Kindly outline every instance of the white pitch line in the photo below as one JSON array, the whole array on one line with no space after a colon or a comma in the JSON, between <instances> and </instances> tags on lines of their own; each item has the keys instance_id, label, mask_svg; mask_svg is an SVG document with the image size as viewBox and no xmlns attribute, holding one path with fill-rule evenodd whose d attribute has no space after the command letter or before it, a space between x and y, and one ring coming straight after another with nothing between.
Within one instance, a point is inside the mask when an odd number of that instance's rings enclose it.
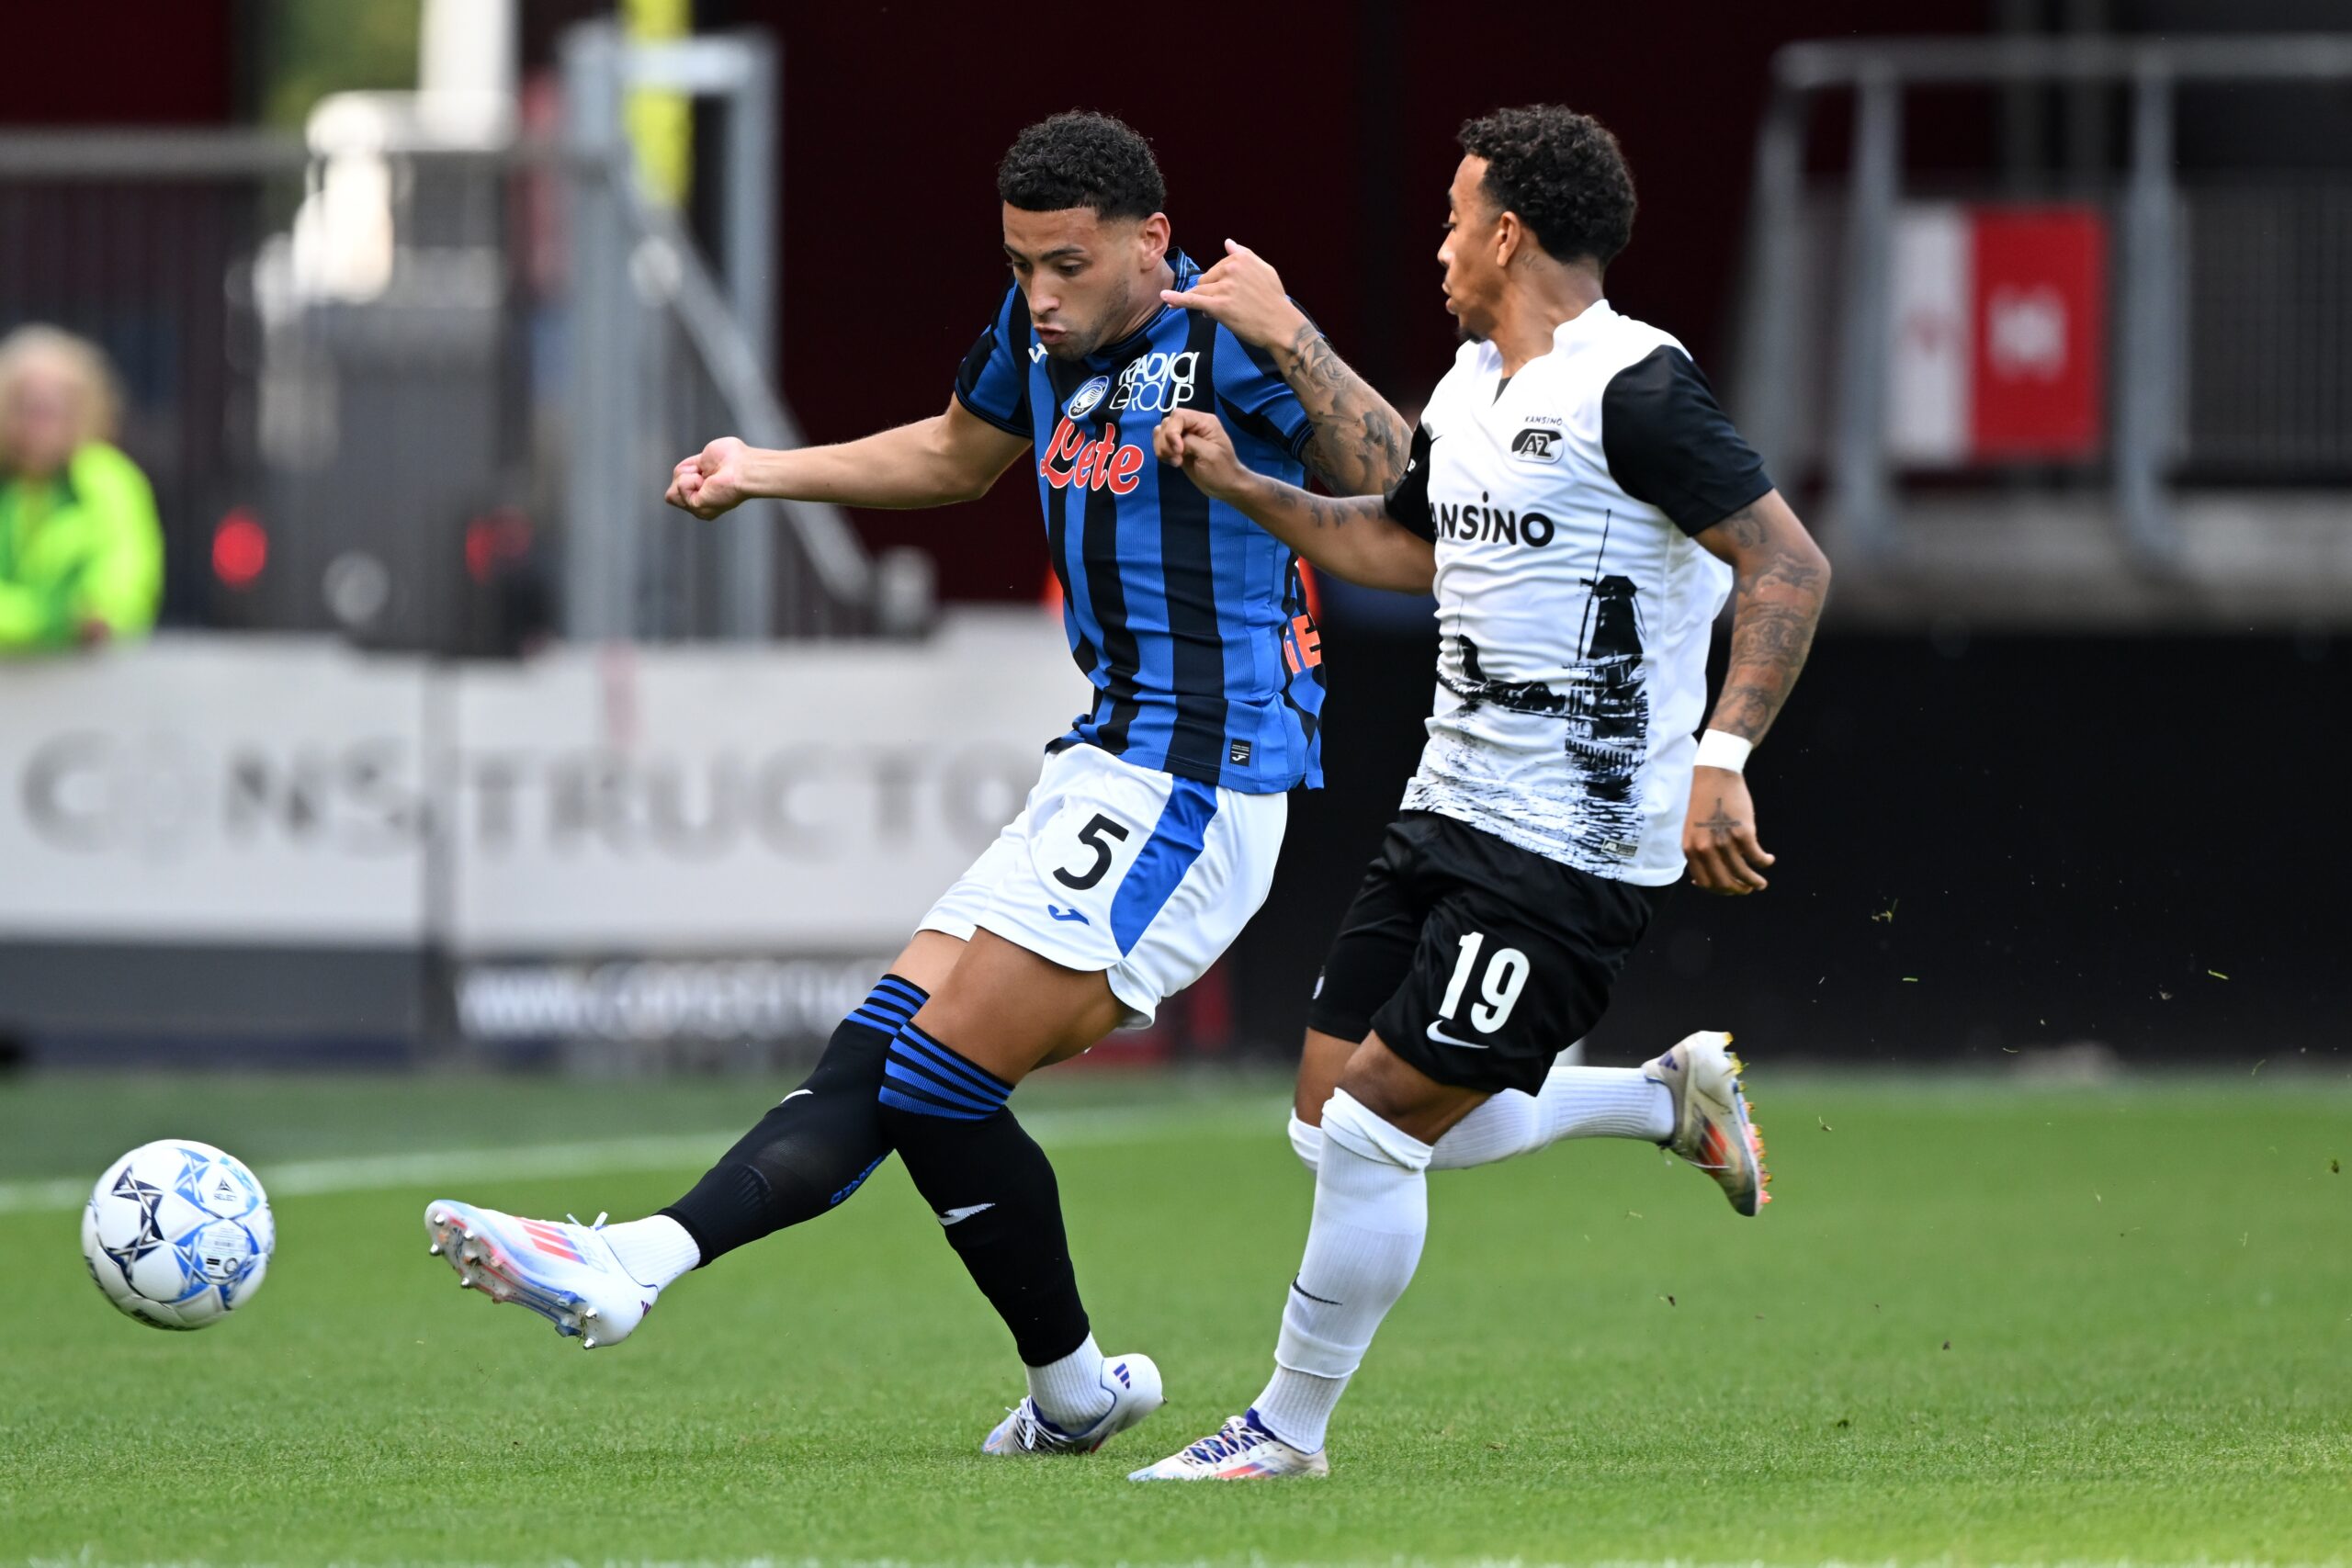
<instances>
[{"instance_id":1,"label":"white pitch line","mask_svg":"<svg viewBox=\"0 0 2352 1568\"><path fill-rule=\"evenodd\" d=\"M1547 1560L1476 1558L1342 1558L1289 1561L1253 1555L1243 1558L1152 1560L1119 1560L1121 1568L1959 1568L1953 1558L1839 1560L1740 1559L1717 1563L1697 1559L1612 1560L1570 1564ZM760 1558L729 1560L605 1559L601 1564L560 1558L546 1568L926 1568L923 1559ZM2346 1558L2321 1560L2188 1560L2177 1563L2163 1559L1991 1559L1977 1568L2346 1568ZM87 1548L76 1555L28 1558L28 1568L115 1568ZM977 1568L1081 1568L1070 1560L981 1562ZM217 1568L204 1559L123 1563L120 1568ZM410 1559L386 1559L377 1568L409 1568Z\"/></svg>"},{"instance_id":2,"label":"white pitch line","mask_svg":"<svg viewBox=\"0 0 2352 1568\"><path fill-rule=\"evenodd\" d=\"M304 1197L431 1184L561 1178L615 1172L670 1169L707 1163L741 1135L738 1130L280 1162L259 1166L255 1171L271 1198ZM1262 1132L1270 1140L1281 1137L1279 1103L1270 1099L1263 1107L1223 1102L1204 1106L1047 1110L1023 1118L1023 1126L1048 1147L1083 1147L1170 1132ZM78 1209L89 1197L91 1181L68 1178L0 1183L0 1214Z\"/></svg>"}]
</instances>

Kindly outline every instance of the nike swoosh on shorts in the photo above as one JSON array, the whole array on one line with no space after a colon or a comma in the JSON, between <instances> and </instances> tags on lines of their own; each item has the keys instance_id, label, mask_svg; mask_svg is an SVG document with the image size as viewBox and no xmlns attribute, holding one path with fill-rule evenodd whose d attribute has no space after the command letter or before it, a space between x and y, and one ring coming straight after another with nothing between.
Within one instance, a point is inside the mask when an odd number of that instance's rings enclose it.
<instances>
[{"instance_id":1,"label":"nike swoosh on shorts","mask_svg":"<svg viewBox=\"0 0 2352 1568\"><path fill-rule=\"evenodd\" d=\"M1469 1049L1487 1049L1490 1048L1486 1043L1469 1041L1458 1038L1445 1032L1438 1021L1432 1021L1426 1029L1426 1037L1434 1043Z\"/></svg>"}]
</instances>

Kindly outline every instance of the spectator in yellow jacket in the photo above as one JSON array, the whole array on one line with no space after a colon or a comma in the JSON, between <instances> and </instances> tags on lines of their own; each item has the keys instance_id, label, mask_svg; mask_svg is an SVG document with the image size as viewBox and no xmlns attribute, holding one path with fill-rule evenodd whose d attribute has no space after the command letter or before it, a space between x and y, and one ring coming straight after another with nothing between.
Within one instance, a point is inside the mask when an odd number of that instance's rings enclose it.
<instances>
[{"instance_id":1,"label":"spectator in yellow jacket","mask_svg":"<svg viewBox=\"0 0 2352 1568\"><path fill-rule=\"evenodd\" d=\"M162 586L163 539L152 488L136 465L112 444L116 407L110 373L96 347L58 329L32 324L0 339L0 657L35 653L142 634L153 626Z\"/></svg>"}]
</instances>

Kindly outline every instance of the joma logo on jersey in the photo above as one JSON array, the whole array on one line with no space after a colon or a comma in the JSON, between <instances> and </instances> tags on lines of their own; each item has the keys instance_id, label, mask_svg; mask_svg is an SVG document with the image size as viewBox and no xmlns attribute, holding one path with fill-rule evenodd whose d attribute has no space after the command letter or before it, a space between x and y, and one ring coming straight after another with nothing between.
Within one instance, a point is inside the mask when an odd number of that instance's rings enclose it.
<instances>
[{"instance_id":1,"label":"joma logo on jersey","mask_svg":"<svg viewBox=\"0 0 2352 1568\"><path fill-rule=\"evenodd\" d=\"M1434 509L1440 537L1462 541L1521 545L1540 549L1551 543L1557 529L1553 520L1537 511L1522 513L1477 503L1441 504Z\"/></svg>"},{"instance_id":2,"label":"joma logo on jersey","mask_svg":"<svg viewBox=\"0 0 2352 1568\"><path fill-rule=\"evenodd\" d=\"M1547 464L1556 463L1559 459L1563 433L1530 425L1521 430L1512 440L1510 449L1513 456L1524 460Z\"/></svg>"},{"instance_id":3,"label":"joma logo on jersey","mask_svg":"<svg viewBox=\"0 0 2352 1568\"><path fill-rule=\"evenodd\" d=\"M1175 353L1153 352L1137 357L1122 369L1108 406L1114 411L1131 409L1140 412L1164 412L1191 404L1194 398L1198 355L1197 350Z\"/></svg>"},{"instance_id":4,"label":"joma logo on jersey","mask_svg":"<svg viewBox=\"0 0 2352 1568\"><path fill-rule=\"evenodd\" d=\"M1136 489L1146 456L1138 446L1119 446L1116 423L1106 423L1100 437L1091 440L1070 417L1062 418L1038 466L1039 476L1055 488L1106 489L1124 497Z\"/></svg>"}]
</instances>

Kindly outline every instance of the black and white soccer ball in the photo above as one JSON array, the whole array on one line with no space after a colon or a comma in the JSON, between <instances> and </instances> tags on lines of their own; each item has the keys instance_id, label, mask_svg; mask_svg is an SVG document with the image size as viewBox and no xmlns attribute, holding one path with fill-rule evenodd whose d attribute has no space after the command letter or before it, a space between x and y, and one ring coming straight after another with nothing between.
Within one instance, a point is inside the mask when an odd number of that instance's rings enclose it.
<instances>
[{"instance_id":1,"label":"black and white soccer ball","mask_svg":"<svg viewBox=\"0 0 2352 1568\"><path fill-rule=\"evenodd\" d=\"M143 1145L123 1156L98 1179L85 1210L81 1231L85 1259L96 1286L119 1311L150 1326L186 1331L208 1326L249 1300L265 1276L275 1241L274 1223L263 1186L244 1164L217 1147L193 1140L165 1139Z\"/></svg>"}]
</instances>

